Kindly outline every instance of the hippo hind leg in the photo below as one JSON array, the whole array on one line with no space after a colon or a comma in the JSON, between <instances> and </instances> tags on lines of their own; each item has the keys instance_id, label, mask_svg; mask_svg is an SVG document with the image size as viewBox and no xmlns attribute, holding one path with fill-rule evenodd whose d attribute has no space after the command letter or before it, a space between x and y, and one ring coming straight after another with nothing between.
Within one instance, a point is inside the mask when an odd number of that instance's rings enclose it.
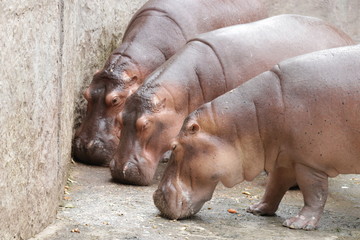
<instances>
[{"instance_id":1,"label":"hippo hind leg","mask_svg":"<svg viewBox=\"0 0 360 240\"><path fill-rule=\"evenodd\" d=\"M296 181L295 172L293 168L288 168L280 167L282 168L277 168L273 171L269 173L268 179L264 196L259 203L253 205L247 208L247 211L256 215L269 216L274 215L279 205L281 200L288 189L293 186L296 185Z\"/></svg>"},{"instance_id":2,"label":"hippo hind leg","mask_svg":"<svg viewBox=\"0 0 360 240\"><path fill-rule=\"evenodd\" d=\"M322 214L325 204L327 198L328 190L328 177L325 173L317 171L309 167L299 164L298 163L295 167L297 181L302 192L304 199L304 206L301 210L298 215L292 218L286 220L283 224L286 227L293 229L315 230Z\"/></svg>"}]
</instances>

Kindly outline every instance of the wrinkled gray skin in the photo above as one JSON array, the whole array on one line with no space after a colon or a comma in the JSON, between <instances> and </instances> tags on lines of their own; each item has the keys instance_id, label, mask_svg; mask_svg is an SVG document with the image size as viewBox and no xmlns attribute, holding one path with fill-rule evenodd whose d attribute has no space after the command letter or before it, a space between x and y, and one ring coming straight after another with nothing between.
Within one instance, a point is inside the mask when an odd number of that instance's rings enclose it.
<instances>
[{"instance_id":1,"label":"wrinkled gray skin","mask_svg":"<svg viewBox=\"0 0 360 240\"><path fill-rule=\"evenodd\" d=\"M115 120L121 112L126 98L134 92L148 75L163 63L191 38L198 34L234 24L246 23L267 17L265 9L258 0L226 0L222 1L214 0L150 0L134 15L127 28L121 46L113 52L102 70L94 75L93 81L83 94L88 103L86 116L76 133L73 142L73 155L76 160L87 164L108 165L111 158L118 144L121 127Z\"/></svg>"},{"instance_id":2,"label":"wrinkled gray skin","mask_svg":"<svg viewBox=\"0 0 360 240\"><path fill-rule=\"evenodd\" d=\"M172 154L162 179L154 195L154 203L164 215L172 219L189 217L199 211L203 204L210 199L217 184L221 181L226 187L231 187L245 180L251 181L264 170L269 173L269 178L264 196L260 202L248 208L248 212L260 215L274 215L283 196L290 186L297 182L304 197L304 206L296 216L285 221L283 225L289 228L311 230L315 229L322 214L328 193L327 178L343 174L360 174L360 168L360 121L360 45L347 47L326 50L293 58L279 64L271 70L260 75L231 91L204 105L189 115L185 120L180 132L172 144Z\"/></svg>"},{"instance_id":3,"label":"wrinkled gray skin","mask_svg":"<svg viewBox=\"0 0 360 240\"><path fill-rule=\"evenodd\" d=\"M110 167L112 176L115 181L140 185L146 185L150 184L161 156L170 148L169 144L172 138L176 136L186 116L198 107L272 67L276 63L287 58L322 49L352 44L353 42L347 35L330 25L318 19L296 15L281 15L256 22L229 27L204 34L192 40L177 53L148 77L144 85L137 90L126 102L120 121L123 126L120 143Z\"/></svg>"}]
</instances>

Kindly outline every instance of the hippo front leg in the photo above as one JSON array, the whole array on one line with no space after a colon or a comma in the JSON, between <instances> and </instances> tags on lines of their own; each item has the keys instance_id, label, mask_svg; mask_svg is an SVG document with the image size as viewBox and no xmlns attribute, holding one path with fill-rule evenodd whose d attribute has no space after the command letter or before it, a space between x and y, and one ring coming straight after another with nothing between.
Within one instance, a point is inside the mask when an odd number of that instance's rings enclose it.
<instances>
[{"instance_id":1,"label":"hippo front leg","mask_svg":"<svg viewBox=\"0 0 360 240\"><path fill-rule=\"evenodd\" d=\"M328 176L324 173L298 163L295 167L297 181L300 188L302 192L304 199L304 206L297 216L286 220L283 224L285 226L293 229L297 229L312 230L316 229L324 208L327 197L328 191Z\"/></svg>"},{"instance_id":2,"label":"hippo front leg","mask_svg":"<svg viewBox=\"0 0 360 240\"><path fill-rule=\"evenodd\" d=\"M269 216L274 215L278 207L281 200L288 189L296 184L295 171L291 168L285 168L277 168L273 171L269 173L268 179L264 196L259 203L253 205L247 208L247 211L256 215Z\"/></svg>"}]
</instances>

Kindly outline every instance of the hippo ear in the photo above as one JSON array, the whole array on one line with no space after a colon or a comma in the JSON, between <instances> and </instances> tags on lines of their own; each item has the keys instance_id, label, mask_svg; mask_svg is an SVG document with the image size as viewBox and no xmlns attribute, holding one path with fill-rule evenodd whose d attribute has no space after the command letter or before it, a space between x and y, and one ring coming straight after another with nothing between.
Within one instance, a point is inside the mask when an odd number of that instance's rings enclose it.
<instances>
[{"instance_id":1,"label":"hippo ear","mask_svg":"<svg viewBox=\"0 0 360 240\"><path fill-rule=\"evenodd\" d=\"M132 76L129 81L126 82L128 86L130 86L136 84L138 81L138 77L136 76Z\"/></svg>"},{"instance_id":2,"label":"hippo ear","mask_svg":"<svg viewBox=\"0 0 360 240\"><path fill-rule=\"evenodd\" d=\"M138 79L137 76L133 75L135 76L130 77L128 73L127 72L123 72L122 74L122 78L126 85L129 86L134 85L132 84L137 83Z\"/></svg>"},{"instance_id":3,"label":"hippo ear","mask_svg":"<svg viewBox=\"0 0 360 240\"><path fill-rule=\"evenodd\" d=\"M165 106L166 102L166 98L160 99L159 100L156 96L153 100L153 110L154 112L158 112L164 109L166 105Z\"/></svg>"},{"instance_id":4,"label":"hippo ear","mask_svg":"<svg viewBox=\"0 0 360 240\"><path fill-rule=\"evenodd\" d=\"M192 123L188 128L189 133L194 134L200 130L200 128L199 124L195 123Z\"/></svg>"},{"instance_id":5,"label":"hippo ear","mask_svg":"<svg viewBox=\"0 0 360 240\"><path fill-rule=\"evenodd\" d=\"M91 97L91 93L90 86L88 86L88 88L87 86L83 92L83 97L88 101L90 101Z\"/></svg>"}]
</instances>

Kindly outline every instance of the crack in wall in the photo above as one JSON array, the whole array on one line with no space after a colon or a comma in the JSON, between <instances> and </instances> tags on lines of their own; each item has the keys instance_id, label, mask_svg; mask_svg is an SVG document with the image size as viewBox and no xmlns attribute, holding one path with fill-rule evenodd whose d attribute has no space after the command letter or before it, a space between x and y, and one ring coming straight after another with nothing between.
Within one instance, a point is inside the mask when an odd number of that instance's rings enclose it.
<instances>
[{"instance_id":1,"label":"crack in wall","mask_svg":"<svg viewBox=\"0 0 360 240\"><path fill-rule=\"evenodd\" d=\"M58 100L57 104L59 109L57 118L58 122L58 131L57 135L58 151L57 162L59 172L60 171L61 160L62 156L62 147L61 142L62 144L61 135L62 128L61 123L62 123L61 119L63 110L62 108L63 88L62 83L63 85L63 62L64 40L64 0L59 0L59 54L58 81ZM58 172L58 177L60 173Z\"/></svg>"}]
</instances>

